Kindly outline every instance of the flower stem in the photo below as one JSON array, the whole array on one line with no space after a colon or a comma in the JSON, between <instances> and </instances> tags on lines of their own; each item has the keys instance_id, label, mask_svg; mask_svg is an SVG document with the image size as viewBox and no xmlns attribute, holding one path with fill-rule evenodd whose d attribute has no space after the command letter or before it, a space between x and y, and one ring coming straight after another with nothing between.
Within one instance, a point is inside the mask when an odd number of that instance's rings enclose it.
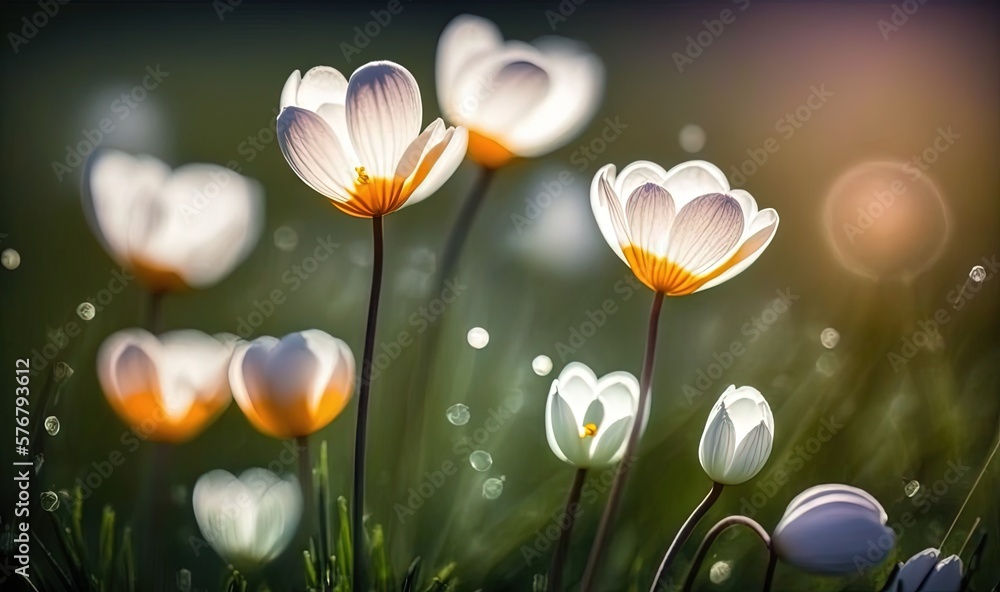
<instances>
[{"instance_id":1,"label":"flower stem","mask_svg":"<svg viewBox=\"0 0 1000 592\"><path fill-rule=\"evenodd\" d=\"M737 515L725 518L712 527L703 540L699 547L684 584L683 592L690 592L699 569L708 551L715 540L721 533L732 526L741 525L748 527L758 536L769 550L770 555L768 571L764 589L768 591L773 574L776 557L771 546L771 541L770 537L760 524L748 517Z\"/></svg>"},{"instance_id":2,"label":"flower stem","mask_svg":"<svg viewBox=\"0 0 1000 592\"><path fill-rule=\"evenodd\" d=\"M560 592L562 588L562 575L571 537L571 533L574 525L577 508L587 473L587 468L578 468L568 496L564 512L566 523L560 534L550 571L547 586L548 592Z\"/></svg>"},{"instance_id":3,"label":"flower stem","mask_svg":"<svg viewBox=\"0 0 1000 592\"><path fill-rule=\"evenodd\" d=\"M326 535L323 518L324 513L322 507L316 505L316 500L309 440L308 436L296 436L295 441L298 453L298 463L300 487L303 493L303 506L306 510L306 515L310 524L314 518L319 518L320 530L318 538L321 550L317 559L320 585L320 592L328 591L326 565L328 554L326 547Z\"/></svg>"},{"instance_id":4,"label":"flower stem","mask_svg":"<svg viewBox=\"0 0 1000 592\"><path fill-rule=\"evenodd\" d=\"M439 288L445 280L449 278L457 263L460 252L468 236L475 217L483 201L497 169L482 167L473 186L461 207L458 217L447 238L438 269L437 280L434 285Z\"/></svg>"},{"instance_id":5,"label":"flower stem","mask_svg":"<svg viewBox=\"0 0 1000 592\"><path fill-rule=\"evenodd\" d=\"M720 496L724 487L721 483L714 482L710 491L704 499L694 510L675 537L663 558L649 592L655 592L679 553L682 546L690 536L696 526Z\"/></svg>"},{"instance_id":6,"label":"flower stem","mask_svg":"<svg viewBox=\"0 0 1000 592\"><path fill-rule=\"evenodd\" d=\"M778 557L773 547L774 546L769 546L769 560L762 592L770 592L777 563Z\"/></svg>"},{"instance_id":7,"label":"flower stem","mask_svg":"<svg viewBox=\"0 0 1000 592\"><path fill-rule=\"evenodd\" d=\"M615 475L606 505L599 524L584 573L581 592L589 592L595 585L603 552L616 512L630 465L634 462L636 450L644 422L654 365L657 340L658 323L664 296L662 292L656 292L651 308L644 361L640 382L640 393L636 417L630 433L623 459Z\"/></svg>"},{"instance_id":8,"label":"flower stem","mask_svg":"<svg viewBox=\"0 0 1000 592\"><path fill-rule=\"evenodd\" d=\"M373 247L374 257L372 278L359 391L359 399L355 445L352 517L353 583L352 590L359 592L366 592L365 563L365 542L363 518L364 506L365 464L366 440L369 396L371 384L371 370L383 269L383 221L381 216L372 217L373 228Z\"/></svg>"},{"instance_id":9,"label":"flower stem","mask_svg":"<svg viewBox=\"0 0 1000 592\"><path fill-rule=\"evenodd\" d=\"M162 304L165 293L162 291L149 291L147 300L145 325L147 330L155 335L162 331Z\"/></svg>"}]
</instances>

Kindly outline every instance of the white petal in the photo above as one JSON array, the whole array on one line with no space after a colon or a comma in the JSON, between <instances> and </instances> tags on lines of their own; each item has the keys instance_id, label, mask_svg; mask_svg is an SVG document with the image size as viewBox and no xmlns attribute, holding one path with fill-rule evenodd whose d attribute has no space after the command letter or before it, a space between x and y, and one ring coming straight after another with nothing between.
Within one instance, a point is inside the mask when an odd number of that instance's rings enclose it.
<instances>
[{"instance_id":1,"label":"white petal","mask_svg":"<svg viewBox=\"0 0 1000 592\"><path fill-rule=\"evenodd\" d=\"M455 172L465 157L468 141L468 131L462 127L457 128L448 128L440 142L428 148L428 154L424 153L424 161L428 156L436 157L436 161L407 200L403 206L413 205L425 199L438 190Z\"/></svg>"},{"instance_id":2,"label":"white petal","mask_svg":"<svg viewBox=\"0 0 1000 592\"><path fill-rule=\"evenodd\" d=\"M570 362L560 373L558 379L558 392L570 407L577 418L581 421L592 402L597 399L597 376L587 365L577 362ZM577 425L577 435L579 435L579 427L584 422L580 421Z\"/></svg>"},{"instance_id":3,"label":"white petal","mask_svg":"<svg viewBox=\"0 0 1000 592\"><path fill-rule=\"evenodd\" d=\"M731 463L735 450L736 443L733 425L725 410L721 409L711 422L707 423L699 447L699 459L703 468L709 477L720 483L726 481L726 471Z\"/></svg>"},{"instance_id":4,"label":"white petal","mask_svg":"<svg viewBox=\"0 0 1000 592\"><path fill-rule=\"evenodd\" d=\"M260 184L225 167L206 164L190 164L177 168L161 192L160 199L162 206L161 220L146 242L143 252L145 258L175 272L193 287L207 287L227 276L249 253L256 244L263 226L263 189Z\"/></svg>"},{"instance_id":5,"label":"white petal","mask_svg":"<svg viewBox=\"0 0 1000 592\"><path fill-rule=\"evenodd\" d=\"M591 186L591 204L598 226L609 245L622 261L628 263L622 248L631 244L625 212L624 198L616 194L612 187L615 180L615 168L613 164L607 164L596 173Z\"/></svg>"},{"instance_id":6,"label":"white petal","mask_svg":"<svg viewBox=\"0 0 1000 592\"><path fill-rule=\"evenodd\" d=\"M449 109L445 106L454 104L454 93L461 85L461 81L467 74L466 66L469 61L486 53L501 49L503 44L502 34L495 24L485 18L464 14L456 17L447 25L440 38L437 49L435 73L438 98L443 112L447 113Z\"/></svg>"},{"instance_id":7,"label":"white petal","mask_svg":"<svg viewBox=\"0 0 1000 592\"><path fill-rule=\"evenodd\" d=\"M764 466L771 452L773 437L765 424L762 420L758 425L751 430L740 442L735 452L732 460L726 472L728 479L725 484L740 484L752 479Z\"/></svg>"},{"instance_id":8,"label":"white petal","mask_svg":"<svg viewBox=\"0 0 1000 592\"><path fill-rule=\"evenodd\" d=\"M607 374L597 381L596 388L597 396L605 408L607 421L613 421L625 417L633 417L637 414L639 397L639 381L630 372L618 371Z\"/></svg>"},{"instance_id":9,"label":"white petal","mask_svg":"<svg viewBox=\"0 0 1000 592\"><path fill-rule=\"evenodd\" d=\"M723 263L731 266L716 277L702 285L697 291L702 291L720 284L736 276L749 267L764 251L775 236L779 220L777 212L769 208L758 213L750 223L743 239L734 253L728 257Z\"/></svg>"},{"instance_id":10,"label":"white petal","mask_svg":"<svg viewBox=\"0 0 1000 592\"><path fill-rule=\"evenodd\" d=\"M679 209L697 197L713 193L729 193L730 186L724 173L716 166L706 161L694 160L677 165L668 171L662 184L674 198Z\"/></svg>"},{"instance_id":11,"label":"white petal","mask_svg":"<svg viewBox=\"0 0 1000 592\"><path fill-rule=\"evenodd\" d=\"M159 364L164 409L169 415L179 418L184 417L196 401L211 401L218 397L226 397L228 405L229 386L227 377L232 348L209 335L193 330L182 330L165 333L159 338L161 345Z\"/></svg>"},{"instance_id":12,"label":"white petal","mask_svg":"<svg viewBox=\"0 0 1000 592\"><path fill-rule=\"evenodd\" d=\"M737 244L743 233L744 224L741 207L736 200L725 195L716 193L697 198L680 209L671 230L668 257L672 262L695 275L699 275L705 270L717 266L725 255Z\"/></svg>"},{"instance_id":13,"label":"white petal","mask_svg":"<svg viewBox=\"0 0 1000 592\"><path fill-rule=\"evenodd\" d=\"M515 137L518 131L522 137L526 114L530 113L549 95L550 79L545 70L532 62L511 57L501 61L502 65L493 66L491 76L480 83L459 89L458 102L451 113L446 114L455 122L466 124L475 131L495 140L518 155L523 153L523 149L530 144L522 138L519 142Z\"/></svg>"},{"instance_id":14,"label":"white petal","mask_svg":"<svg viewBox=\"0 0 1000 592\"><path fill-rule=\"evenodd\" d=\"M326 66L316 66L309 70L303 78L297 89L294 106L316 112L324 105L330 104L337 105L345 105L348 83L344 75L334 68Z\"/></svg>"},{"instance_id":15,"label":"white petal","mask_svg":"<svg viewBox=\"0 0 1000 592\"><path fill-rule=\"evenodd\" d=\"M295 70L288 78L283 86L279 100L279 109L282 110L290 106L298 106L298 97L297 99L299 85L301 84L302 78L299 70Z\"/></svg>"},{"instance_id":16,"label":"white petal","mask_svg":"<svg viewBox=\"0 0 1000 592\"><path fill-rule=\"evenodd\" d=\"M290 166L302 180L314 190L335 201L346 202L352 198L348 188L353 188L355 173L340 142L324 119L310 111L293 107L283 109L278 118L277 131L280 148Z\"/></svg>"},{"instance_id":17,"label":"white petal","mask_svg":"<svg viewBox=\"0 0 1000 592\"><path fill-rule=\"evenodd\" d=\"M636 188L647 183L653 183L657 185L662 185L666 177L666 171L659 165L649 161L640 160L627 165L618 176L613 185L615 189L616 194L628 198Z\"/></svg>"},{"instance_id":18,"label":"white petal","mask_svg":"<svg viewBox=\"0 0 1000 592\"><path fill-rule=\"evenodd\" d=\"M591 449L590 454L591 459L590 466L597 468L618 462L623 458L632 426L634 422L634 417L623 417L601 428Z\"/></svg>"},{"instance_id":19,"label":"white petal","mask_svg":"<svg viewBox=\"0 0 1000 592\"><path fill-rule=\"evenodd\" d=\"M147 235L142 230L149 225L148 213L152 204L157 202L161 188L169 179L171 172L169 167L161 161L149 156L133 156L117 150L101 150L93 155L88 162L84 173L83 200L84 210L92 229L110 255L119 263L128 264L134 252L141 250Z\"/></svg>"},{"instance_id":20,"label":"white petal","mask_svg":"<svg viewBox=\"0 0 1000 592\"><path fill-rule=\"evenodd\" d=\"M670 240L670 234L676 213L673 200L668 192L655 183L646 183L636 188L629 197L626 208L630 238L633 244L648 252L658 256L666 255Z\"/></svg>"},{"instance_id":21,"label":"white petal","mask_svg":"<svg viewBox=\"0 0 1000 592\"><path fill-rule=\"evenodd\" d=\"M599 58L592 53L581 43L558 37L548 37L538 38L533 44L540 55L538 63L550 79L546 96L529 110L507 136L510 147L515 153L524 156L539 156L561 147L579 134L590 122L602 100L604 84L604 68Z\"/></svg>"},{"instance_id":22,"label":"white petal","mask_svg":"<svg viewBox=\"0 0 1000 592\"><path fill-rule=\"evenodd\" d=\"M580 437L579 431L581 423L563 396L556 392L554 396L550 398L550 409L551 429L556 445L568 462L578 467L588 467L590 463L588 446L589 442Z\"/></svg>"},{"instance_id":23,"label":"white petal","mask_svg":"<svg viewBox=\"0 0 1000 592\"><path fill-rule=\"evenodd\" d=\"M366 172L371 176L391 179L406 149L419 134L422 115L421 97L418 85L410 72L394 62L383 61L366 64L353 73L348 84L346 103L347 126L353 148Z\"/></svg>"}]
</instances>

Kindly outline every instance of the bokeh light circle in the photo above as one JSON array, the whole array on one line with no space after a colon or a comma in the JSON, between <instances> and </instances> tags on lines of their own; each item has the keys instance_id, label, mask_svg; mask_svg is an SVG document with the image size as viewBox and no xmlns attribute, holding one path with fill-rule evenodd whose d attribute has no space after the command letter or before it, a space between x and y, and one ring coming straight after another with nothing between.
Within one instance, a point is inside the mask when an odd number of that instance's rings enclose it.
<instances>
[{"instance_id":1,"label":"bokeh light circle","mask_svg":"<svg viewBox=\"0 0 1000 592\"><path fill-rule=\"evenodd\" d=\"M874 279L898 279L909 280L930 268L938 259L947 242L950 230L949 214L940 193L926 173L912 163L882 162L867 162L848 170L836 180L826 198L823 222L829 244L839 262L850 271Z\"/></svg>"}]
</instances>

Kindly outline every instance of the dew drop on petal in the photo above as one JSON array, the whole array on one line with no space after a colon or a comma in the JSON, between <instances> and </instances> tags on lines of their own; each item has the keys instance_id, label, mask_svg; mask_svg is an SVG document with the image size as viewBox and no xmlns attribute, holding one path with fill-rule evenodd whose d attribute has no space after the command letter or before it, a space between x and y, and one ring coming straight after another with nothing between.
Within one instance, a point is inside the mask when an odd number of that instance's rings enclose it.
<instances>
[{"instance_id":1,"label":"dew drop on petal","mask_svg":"<svg viewBox=\"0 0 1000 592\"><path fill-rule=\"evenodd\" d=\"M8 248L4 250L0 256L0 262L7 270L13 270L19 267L21 259L20 255L16 250Z\"/></svg>"},{"instance_id":2,"label":"dew drop on petal","mask_svg":"<svg viewBox=\"0 0 1000 592\"><path fill-rule=\"evenodd\" d=\"M59 419L55 416L47 416L44 421L44 426L46 431L50 436L54 436L58 434L60 430L60 424Z\"/></svg>"},{"instance_id":3,"label":"dew drop on petal","mask_svg":"<svg viewBox=\"0 0 1000 592\"><path fill-rule=\"evenodd\" d=\"M532 370L539 376L546 376L551 372L553 365L551 358L546 355L539 355L534 358L532 362Z\"/></svg>"},{"instance_id":4,"label":"dew drop on petal","mask_svg":"<svg viewBox=\"0 0 1000 592\"><path fill-rule=\"evenodd\" d=\"M54 368L54 373L56 378L62 380L68 379L74 374L74 370L67 363L63 362L58 362Z\"/></svg>"},{"instance_id":5,"label":"dew drop on petal","mask_svg":"<svg viewBox=\"0 0 1000 592\"><path fill-rule=\"evenodd\" d=\"M503 478L489 478L484 481L482 493L483 497L490 500L497 499L502 493L504 485Z\"/></svg>"},{"instance_id":6,"label":"dew drop on petal","mask_svg":"<svg viewBox=\"0 0 1000 592\"><path fill-rule=\"evenodd\" d=\"M706 142L706 134L703 128L695 124L688 124L681 128L678 138L681 148L688 153L695 153L699 152L703 149Z\"/></svg>"},{"instance_id":7,"label":"dew drop on petal","mask_svg":"<svg viewBox=\"0 0 1000 592\"><path fill-rule=\"evenodd\" d=\"M986 277L986 272L983 266L978 265L973 267L970 271L969 276L974 282L979 283L984 281Z\"/></svg>"},{"instance_id":8,"label":"dew drop on petal","mask_svg":"<svg viewBox=\"0 0 1000 592\"><path fill-rule=\"evenodd\" d=\"M728 580L731 575L732 570L731 567L731 563L727 561L716 561L710 569L710 581L714 584L720 584Z\"/></svg>"},{"instance_id":9,"label":"dew drop on petal","mask_svg":"<svg viewBox=\"0 0 1000 592\"><path fill-rule=\"evenodd\" d=\"M275 246L279 249L286 252L294 251L298 243L298 235L296 231L289 226L281 226L275 230L273 238Z\"/></svg>"},{"instance_id":10,"label":"dew drop on petal","mask_svg":"<svg viewBox=\"0 0 1000 592\"><path fill-rule=\"evenodd\" d=\"M475 327L470 329L467 335L467 338L469 345L476 349L482 349L489 343L489 333L484 329L480 327Z\"/></svg>"},{"instance_id":11,"label":"dew drop on petal","mask_svg":"<svg viewBox=\"0 0 1000 592\"><path fill-rule=\"evenodd\" d=\"M481 450L476 450L470 454L469 461L472 467L476 470L481 472L485 472L492 466L493 460L489 453Z\"/></svg>"},{"instance_id":12,"label":"dew drop on petal","mask_svg":"<svg viewBox=\"0 0 1000 592\"><path fill-rule=\"evenodd\" d=\"M460 403L450 406L446 411L446 416L449 422L454 425L459 426L467 424L470 419L470 409L465 405Z\"/></svg>"},{"instance_id":13,"label":"dew drop on petal","mask_svg":"<svg viewBox=\"0 0 1000 592\"><path fill-rule=\"evenodd\" d=\"M911 480L905 484L904 489L904 493L908 498L912 498L919 492L920 488L920 483L916 480Z\"/></svg>"},{"instance_id":14,"label":"dew drop on petal","mask_svg":"<svg viewBox=\"0 0 1000 592\"><path fill-rule=\"evenodd\" d=\"M52 512L58 509L60 504L59 497L55 492L49 491L43 491L40 496L40 502L42 509L48 512Z\"/></svg>"},{"instance_id":15,"label":"dew drop on petal","mask_svg":"<svg viewBox=\"0 0 1000 592\"><path fill-rule=\"evenodd\" d=\"M79 317L84 320L88 321L92 320L95 316L96 312L94 305L89 302L83 302L77 307L76 311Z\"/></svg>"},{"instance_id":16,"label":"dew drop on petal","mask_svg":"<svg viewBox=\"0 0 1000 592\"><path fill-rule=\"evenodd\" d=\"M840 333L835 329L827 327L821 332L820 339L823 346L828 349L834 349L840 341Z\"/></svg>"}]
</instances>

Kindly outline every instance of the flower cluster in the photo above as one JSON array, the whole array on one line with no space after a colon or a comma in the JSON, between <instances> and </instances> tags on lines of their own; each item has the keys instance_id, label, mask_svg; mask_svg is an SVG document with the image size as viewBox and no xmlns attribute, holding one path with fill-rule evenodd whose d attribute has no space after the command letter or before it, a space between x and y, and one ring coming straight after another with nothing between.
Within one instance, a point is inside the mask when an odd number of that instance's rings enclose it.
<instances>
[{"instance_id":1,"label":"flower cluster","mask_svg":"<svg viewBox=\"0 0 1000 592\"><path fill-rule=\"evenodd\" d=\"M164 293L217 284L247 256L261 232L263 190L258 182L216 165L190 164L174 170L155 158L105 150L91 159L86 172L84 205L93 230L112 258L134 271L152 297L149 327L118 330L103 343L97 356L99 382L113 411L155 441L177 445L198 437L234 400L253 428L270 437L303 441L338 418L358 390L351 528L354 545L351 589L367 590L363 523L367 413L381 286L384 216L428 198L447 182L466 157L489 175L515 159L541 156L564 145L587 125L599 105L605 75L601 61L580 43L545 37L531 44L504 40L497 26L484 19L463 14L447 25L437 50L437 94L443 116L424 126L423 100L416 78L402 65L382 60L363 65L348 77L328 65L291 73L280 92L276 134L285 160L298 178L343 213L372 221L374 261L363 357L359 366L348 343L315 329L245 342L229 335L211 336L191 329L160 332L158 306ZM608 163L594 175L589 193L597 231L653 297L641 379L623 370L599 377L585 364L572 361L552 382L545 407L545 436L555 457L577 470L569 500L572 504L589 470L619 464L582 579L582 591L594 591L605 545L627 475L635 459L654 404L669 404L671 393L652 394L659 318L664 298L691 295L734 279L762 255L776 235L780 217L772 208L761 209L749 192L733 188L714 164L690 160L667 169L649 161L635 161L620 170ZM771 534L747 517L731 516L712 529L704 548L721 529L740 523L758 532L774 558L815 574L850 574L858 556L878 563L897 542L880 502L864 491L847 485L820 485L795 497ZM203 536L224 559L238 565L260 566L281 554L293 538L313 495L307 453L300 478L250 468L237 477L221 469L204 474L193 491L194 513ZM770 404L756 387L731 385L709 411L697 454L712 490L672 540L653 586L663 579L690 534L724 489L751 481L768 462L776 433ZM902 591L958 590L963 565L956 555L940 561L937 549L928 549L901 565L890 589ZM559 591L572 522L562 532L548 580L551 590ZM485 185L456 228L448 248L459 249ZM324 590L332 582L322 566L318 577Z\"/></svg>"}]
</instances>

